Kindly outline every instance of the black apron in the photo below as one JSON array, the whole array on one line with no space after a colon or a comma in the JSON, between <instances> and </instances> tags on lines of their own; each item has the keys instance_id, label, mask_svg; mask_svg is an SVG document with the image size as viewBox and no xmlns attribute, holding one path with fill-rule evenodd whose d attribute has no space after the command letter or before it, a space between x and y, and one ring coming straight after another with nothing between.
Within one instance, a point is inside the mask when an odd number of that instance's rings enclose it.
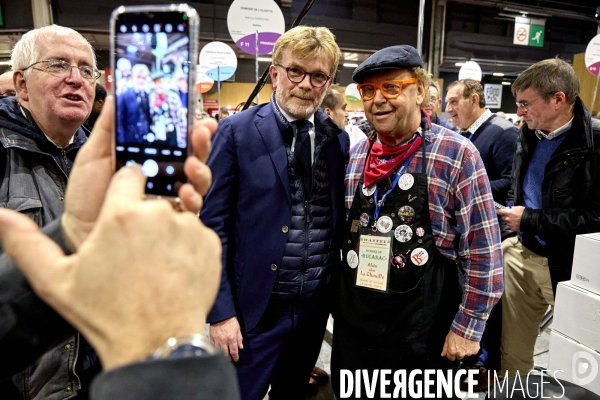
<instances>
[{"instance_id":1,"label":"black apron","mask_svg":"<svg viewBox=\"0 0 600 400\"><path fill-rule=\"evenodd\" d=\"M389 369L393 371L401 369L456 369L457 365L440 356L446 338L462 298L457 264L440 253L435 244L430 221L427 181L425 141L422 147L421 173L412 173L415 183L405 191L397 185L382 204L379 217L390 216L393 222L392 233L400 225L409 226L413 236L407 241L401 242L392 236L388 284L388 293L355 286L357 269L349 267L347 255L351 249L359 254L359 236L362 226L368 218L367 227L372 234L381 235L373 230L375 207L373 195L367 196L363 193L364 171L356 190L345 232L342 267L338 272L336 300L332 356L332 377L335 390L339 390L340 369L357 370ZM429 256L424 265L415 265L410 256L415 254L417 264L423 261L423 251ZM385 194L387 180L383 180L377 192ZM410 209L415 212L410 219Z\"/></svg>"}]
</instances>

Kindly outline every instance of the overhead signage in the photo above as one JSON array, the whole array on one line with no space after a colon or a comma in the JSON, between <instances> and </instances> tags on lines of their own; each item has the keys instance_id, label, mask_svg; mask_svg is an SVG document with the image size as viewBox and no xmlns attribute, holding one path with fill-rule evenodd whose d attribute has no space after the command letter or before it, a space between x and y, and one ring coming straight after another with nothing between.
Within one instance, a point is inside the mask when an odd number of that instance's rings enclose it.
<instances>
[{"instance_id":1,"label":"overhead signage","mask_svg":"<svg viewBox=\"0 0 600 400\"><path fill-rule=\"evenodd\" d=\"M544 43L545 25L545 19L541 19L520 17L515 17L515 26L513 40L513 44L538 47L543 47Z\"/></svg>"},{"instance_id":2,"label":"overhead signage","mask_svg":"<svg viewBox=\"0 0 600 400\"><path fill-rule=\"evenodd\" d=\"M228 45L222 42L214 41L205 45L202 49L199 56L199 66L197 78L201 78L203 74L214 81L224 81L232 77L237 68L237 58L233 49Z\"/></svg>"},{"instance_id":3,"label":"overhead signage","mask_svg":"<svg viewBox=\"0 0 600 400\"><path fill-rule=\"evenodd\" d=\"M345 92L345 97L348 101L352 103L357 102L360 100L360 96L359 92L357 88L357 84L355 83L351 83L346 87Z\"/></svg>"},{"instance_id":4,"label":"overhead signage","mask_svg":"<svg viewBox=\"0 0 600 400\"><path fill-rule=\"evenodd\" d=\"M285 31L285 23L283 13L277 4L272 0L235 0L230 6L227 17L227 25L232 39L241 50L252 55L256 55L256 37L258 34L258 55L265 55L272 52L276 41Z\"/></svg>"},{"instance_id":5,"label":"overhead signage","mask_svg":"<svg viewBox=\"0 0 600 400\"><path fill-rule=\"evenodd\" d=\"M590 73L596 76L600 75L600 34L594 37L589 43L586 49L585 56L585 61L586 67Z\"/></svg>"},{"instance_id":6,"label":"overhead signage","mask_svg":"<svg viewBox=\"0 0 600 400\"><path fill-rule=\"evenodd\" d=\"M484 84L484 94L486 103L486 107L491 109L496 108L501 108L502 99L502 95L503 85L499 84Z\"/></svg>"},{"instance_id":7,"label":"overhead signage","mask_svg":"<svg viewBox=\"0 0 600 400\"><path fill-rule=\"evenodd\" d=\"M458 78L459 80L466 79L472 79L478 81L476 82L481 82L482 76L482 71L480 66L476 62L472 61L468 61L460 68Z\"/></svg>"}]
</instances>

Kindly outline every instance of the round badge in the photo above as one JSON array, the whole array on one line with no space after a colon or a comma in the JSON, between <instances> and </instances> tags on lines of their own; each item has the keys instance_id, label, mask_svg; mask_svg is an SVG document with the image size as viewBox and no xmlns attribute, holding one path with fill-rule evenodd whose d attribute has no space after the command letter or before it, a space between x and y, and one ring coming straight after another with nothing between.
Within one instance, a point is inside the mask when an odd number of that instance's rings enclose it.
<instances>
[{"instance_id":1,"label":"round badge","mask_svg":"<svg viewBox=\"0 0 600 400\"><path fill-rule=\"evenodd\" d=\"M369 187L365 187L364 183L363 185L362 190L363 195L367 197L372 196L375 191L376 187L376 185L374 184Z\"/></svg>"},{"instance_id":2,"label":"round badge","mask_svg":"<svg viewBox=\"0 0 600 400\"><path fill-rule=\"evenodd\" d=\"M413 263L418 266L424 265L428 260L428 254L426 250L422 248L415 248L411 253L411 254L410 258Z\"/></svg>"},{"instance_id":3,"label":"round badge","mask_svg":"<svg viewBox=\"0 0 600 400\"><path fill-rule=\"evenodd\" d=\"M390 232L393 226L393 222L391 218L388 216L382 216L384 217L380 217L377 221L377 230L382 233L386 233Z\"/></svg>"},{"instance_id":4,"label":"round badge","mask_svg":"<svg viewBox=\"0 0 600 400\"><path fill-rule=\"evenodd\" d=\"M398 214L398 216L401 220L402 221L406 223L410 223L413 219L415 215L415 212L413 208L409 206L403 206L399 209Z\"/></svg>"},{"instance_id":5,"label":"round badge","mask_svg":"<svg viewBox=\"0 0 600 400\"><path fill-rule=\"evenodd\" d=\"M396 228L394 233L395 235L396 240L403 243L407 242L411 240L413 234L412 230L409 226L405 225L401 225Z\"/></svg>"},{"instance_id":6,"label":"round badge","mask_svg":"<svg viewBox=\"0 0 600 400\"><path fill-rule=\"evenodd\" d=\"M393 256L391 262L394 267L399 268L403 268L406 264L406 257L402 254L398 254Z\"/></svg>"},{"instance_id":7,"label":"round badge","mask_svg":"<svg viewBox=\"0 0 600 400\"><path fill-rule=\"evenodd\" d=\"M404 173L400 178L398 182L398 184L399 188L403 190L407 190L411 188L412 187L414 183L414 179L413 175L409 173Z\"/></svg>"},{"instance_id":8,"label":"round badge","mask_svg":"<svg viewBox=\"0 0 600 400\"><path fill-rule=\"evenodd\" d=\"M365 227L367 227L370 219L369 215L366 213L362 213L360 216L360 226Z\"/></svg>"},{"instance_id":9,"label":"round badge","mask_svg":"<svg viewBox=\"0 0 600 400\"><path fill-rule=\"evenodd\" d=\"M420 227L415 230L416 235L420 237L423 237L425 233L425 230L422 228Z\"/></svg>"},{"instance_id":10,"label":"round badge","mask_svg":"<svg viewBox=\"0 0 600 400\"><path fill-rule=\"evenodd\" d=\"M350 267L354 269L357 268L359 261L358 255L357 254L354 250L350 250L347 254L347 262Z\"/></svg>"}]
</instances>

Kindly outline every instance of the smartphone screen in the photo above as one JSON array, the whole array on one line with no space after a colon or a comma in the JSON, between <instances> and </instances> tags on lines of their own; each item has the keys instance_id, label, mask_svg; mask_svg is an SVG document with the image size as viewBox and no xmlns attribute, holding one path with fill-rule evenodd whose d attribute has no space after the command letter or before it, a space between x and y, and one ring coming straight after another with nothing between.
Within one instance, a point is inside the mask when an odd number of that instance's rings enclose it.
<instances>
[{"instance_id":1,"label":"smartphone screen","mask_svg":"<svg viewBox=\"0 0 600 400\"><path fill-rule=\"evenodd\" d=\"M113 68L115 103L115 152L117 169L131 163L139 164L147 177L146 194L176 197L180 186L187 180L182 167L188 154L188 146L191 121L194 114L194 87L189 83L194 74L194 59L196 51L197 19L195 11L190 19L189 6L182 10L136 10L136 7L123 8L124 12L113 14L112 23L113 39Z\"/></svg>"}]
</instances>

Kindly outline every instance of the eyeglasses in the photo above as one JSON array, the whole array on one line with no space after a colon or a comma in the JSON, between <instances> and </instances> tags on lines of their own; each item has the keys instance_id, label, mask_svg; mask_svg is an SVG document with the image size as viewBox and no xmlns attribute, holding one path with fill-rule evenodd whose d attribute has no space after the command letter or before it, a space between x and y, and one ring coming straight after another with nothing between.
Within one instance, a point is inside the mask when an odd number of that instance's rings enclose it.
<instances>
[{"instance_id":1,"label":"eyeglasses","mask_svg":"<svg viewBox=\"0 0 600 400\"><path fill-rule=\"evenodd\" d=\"M100 77L101 73L96 69L90 66L77 66L71 65L67 62L63 60L55 59L50 59L33 63L21 71L24 71L38 64L45 63L45 69L43 69L44 72L60 74L62 75L71 73L72 68L77 68L79 71L82 78L90 81L94 81Z\"/></svg>"},{"instance_id":2,"label":"eyeglasses","mask_svg":"<svg viewBox=\"0 0 600 400\"><path fill-rule=\"evenodd\" d=\"M531 101L525 102L516 102L517 107L523 112L527 112L527 108L537 101L538 100L542 98L543 97L539 97Z\"/></svg>"},{"instance_id":3,"label":"eyeglasses","mask_svg":"<svg viewBox=\"0 0 600 400\"><path fill-rule=\"evenodd\" d=\"M278 64L274 64L277 66L285 69L287 74L288 79L293 83L301 83L304 79L306 75L310 75L310 82L313 87L318 88L323 87L328 81L331 77L322 72L318 72L310 73L305 71L300 68L296 67L285 67Z\"/></svg>"},{"instance_id":4,"label":"eyeglasses","mask_svg":"<svg viewBox=\"0 0 600 400\"><path fill-rule=\"evenodd\" d=\"M411 79L385 81L381 83L363 83L358 85L357 87L363 101L367 101L372 100L375 96L377 88L386 99L394 99L399 97L402 92L403 85L417 83L419 78L409 78Z\"/></svg>"}]
</instances>

